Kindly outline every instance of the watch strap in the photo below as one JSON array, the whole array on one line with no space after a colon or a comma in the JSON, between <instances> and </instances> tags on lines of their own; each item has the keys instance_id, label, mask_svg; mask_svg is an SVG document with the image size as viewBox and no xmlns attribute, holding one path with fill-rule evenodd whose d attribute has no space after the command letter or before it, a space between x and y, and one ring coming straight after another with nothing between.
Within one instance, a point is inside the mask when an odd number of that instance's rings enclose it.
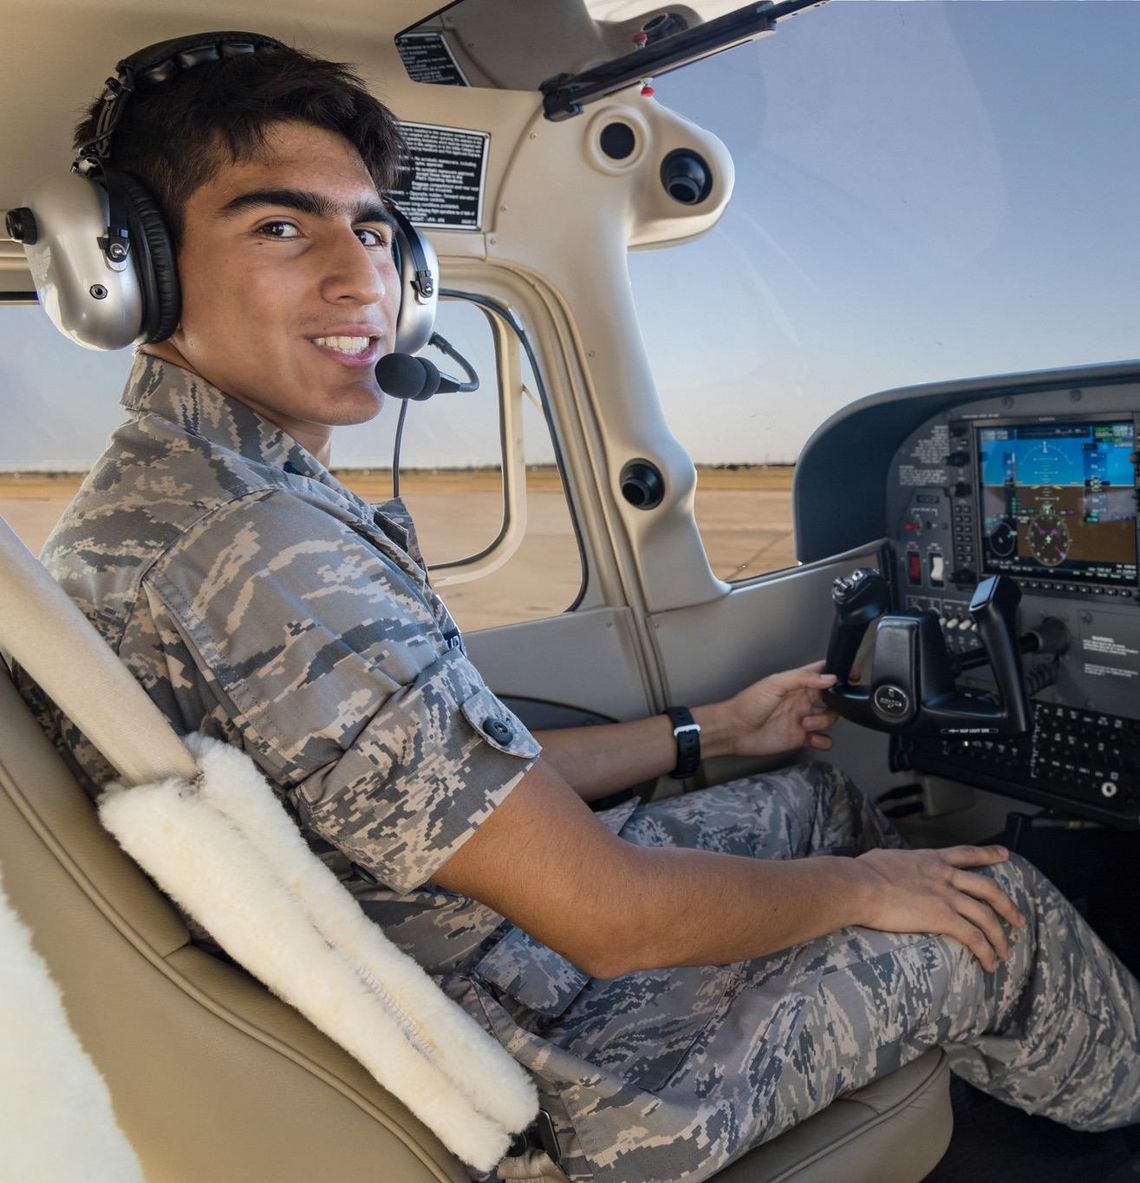
<instances>
[{"instance_id":1,"label":"watch strap","mask_svg":"<svg viewBox=\"0 0 1140 1183\"><path fill-rule=\"evenodd\" d=\"M693 775L699 767L701 761L700 746L700 725L696 723L690 710L685 707L668 707L664 712L672 722L677 751L676 765L668 775L676 779L684 779Z\"/></svg>"}]
</instances>

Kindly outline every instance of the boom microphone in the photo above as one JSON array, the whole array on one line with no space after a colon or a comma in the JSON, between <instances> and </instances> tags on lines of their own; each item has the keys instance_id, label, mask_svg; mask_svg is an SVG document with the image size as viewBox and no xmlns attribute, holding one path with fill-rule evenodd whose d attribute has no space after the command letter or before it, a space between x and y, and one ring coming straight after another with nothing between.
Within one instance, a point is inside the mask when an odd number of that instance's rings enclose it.
<instances>
[{"instance_id":1,"label":"boom microphone","mask_svg":"<svg viewBox=\"0 0 1140 1183\"><path fill-rule=\"evenodd\" d=\"M427 343L458 363L466 375L466 381L443 375L434 364L418 357L403 353L392 353L380 358L375 367L375 374L378 384L384 392L402 401L395 436L392 467L393 477L393 497L399 497L399 476L401 444L409 401L424 401L437 392L473 392L479 390L479 379L472 365L447 341L434 332Z\"/></svg>"},{"instance_id":2,"label":"boom microphone","mask_svg":"<svg viewBox=\"0 0 1140 1183\"><path fill-rule=\"evenodd\" d=\"M387 354L376 363L375 372L377 381L383 391L393 397L405 400L424 401L436 393L470 392L478 389L479 381L472 367L445 341L434 333L430 343L457 360L466 372L468 380L464 381L442 374L433 363L420 357L399 353Z\"/></svg>"},{"instance_id":3,"label":"boom microphone","mask_svg":"<svg viewBox=\"0 0 1140 1183\"><path fill-rule=\"evenodd\" d=\"M392 353L381 357L375 367L377 381L383 391L396 398L420 401L427 399L439 390L442 376L435 365L425 360L408 354Z\"/></svg>"}]
</instances>

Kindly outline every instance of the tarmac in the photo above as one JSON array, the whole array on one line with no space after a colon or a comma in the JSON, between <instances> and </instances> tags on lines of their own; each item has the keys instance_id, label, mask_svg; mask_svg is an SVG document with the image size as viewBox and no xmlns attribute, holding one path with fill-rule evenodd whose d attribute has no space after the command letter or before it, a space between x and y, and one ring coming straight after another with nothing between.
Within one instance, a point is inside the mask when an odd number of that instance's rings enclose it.
<instances>
[{"instance_id":1,"label":"tarmac","mask_svg":"<svg viewBox=\"0 0 1140 1183\"><path fill-rule=\"evenodd\" d=\"M438 571L435 582L461 628L468 631L559 614L575 602L583 576L577 543L557 469L537 466L527 470L527 529L520 547L504 566L476 580L452 584ZM711 567L719 577L731 581L794 565L791 518L791 465L729 468L699 467L695 511ZM499 470L406 470L401 473L401 492L414 517L424 554L431 567L478 553L495 540L504 518ZM80 474L0 474L0 514L32 551L37 553L83 478ZM391 473L385 470L345 470L335 474L364 499L377 503L392 496Z\"/></svg>"}]
</instances>

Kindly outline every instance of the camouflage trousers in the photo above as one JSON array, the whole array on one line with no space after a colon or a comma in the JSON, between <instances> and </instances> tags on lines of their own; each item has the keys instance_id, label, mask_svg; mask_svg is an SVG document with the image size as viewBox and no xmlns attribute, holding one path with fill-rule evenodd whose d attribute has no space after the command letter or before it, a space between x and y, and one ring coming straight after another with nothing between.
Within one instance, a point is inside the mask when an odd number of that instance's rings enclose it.
<instances>
[{"instance_id":1,"label":"camouflage trousers","mask_svg":"<svg viewBox=\"0 0 1140 1183\"><path fill-rule=\"evenodd\" d=\"M780 953L733 965L673 968L592 981L565 1013L552 1021L492 1024L511 1052L531 1070L563 1136L563 1169L570 1179L611 1183L689 1183L708 1178L739 1155L809 1117L833 1101L941 1044L957 1074L1010 1104L1084 1130L1099 1130L1140 1121L1140 986L1050 883L1029 864L1015 857L990 870L1027 919L1026 928L1011 934L1012 957L990 975L953 939L848 928ZM886 819L842 773L813 763L638 807L621 829L621 838L639 845L691 847L759 858L796 858L827 854L855 855L873 847L905 845Z\"/></svg>"}]
</instances>

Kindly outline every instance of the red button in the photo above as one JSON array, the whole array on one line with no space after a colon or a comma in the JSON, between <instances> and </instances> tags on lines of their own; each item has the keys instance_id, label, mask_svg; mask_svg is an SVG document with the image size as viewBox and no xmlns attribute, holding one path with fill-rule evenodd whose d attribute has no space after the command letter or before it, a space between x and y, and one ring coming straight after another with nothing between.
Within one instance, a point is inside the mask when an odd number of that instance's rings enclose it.
<instances>
[{"instance_id":1,"label":"red button","mask_svg":"<svg viewBox=\"0 0 1140 1183\"><path fill-rule=\"evenodd\" d=\"M921 584L922 580L922 562L920 553L916 552L908 552L907 559L908 582L913 585Z\"/></svg>"}]
</instances>

